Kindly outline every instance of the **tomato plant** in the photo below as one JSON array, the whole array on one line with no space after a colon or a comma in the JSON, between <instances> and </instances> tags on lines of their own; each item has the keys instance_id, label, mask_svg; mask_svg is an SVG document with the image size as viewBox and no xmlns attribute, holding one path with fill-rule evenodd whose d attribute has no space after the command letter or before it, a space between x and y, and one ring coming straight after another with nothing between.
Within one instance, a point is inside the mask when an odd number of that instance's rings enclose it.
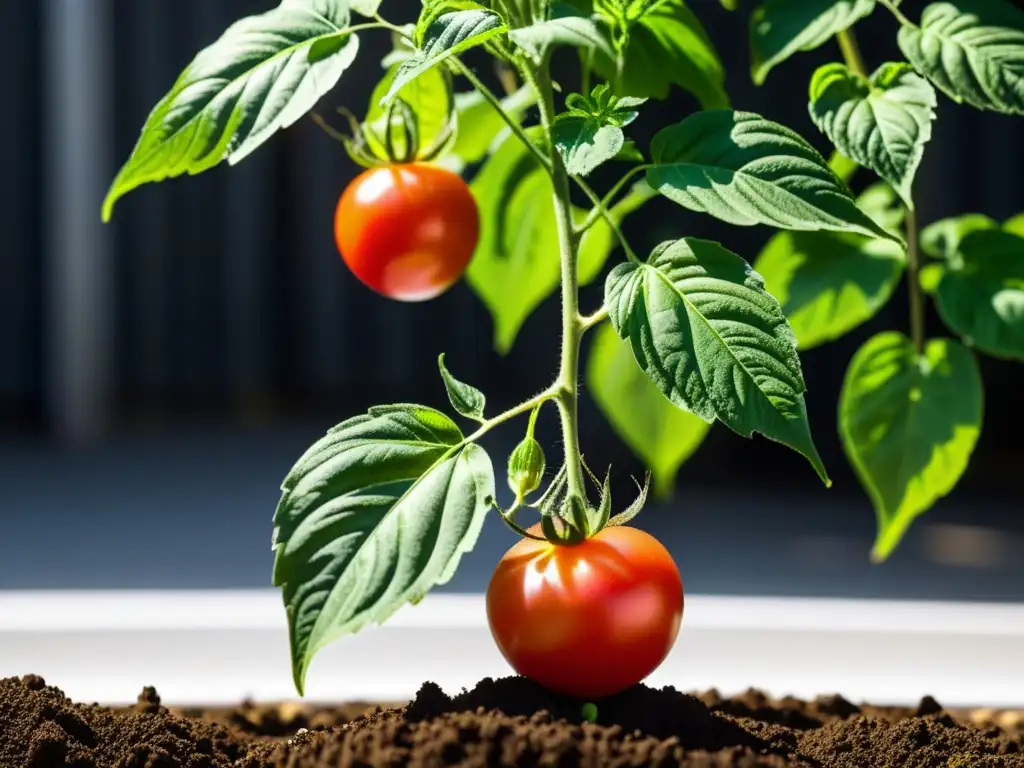
<instances>
[{"instance_id":1,"label":"tomato plant","mask_svg":"<svg viewBox=\"0 0 1024 768\"><path fill-rule=\"evenodd\" d=\"M406 301L430 300L448 289L465 271L478 241L479 219L476 204L467 186L460 176L445 169L423 164L400 164L367 169L347 186L338 203L335 218L335 238L343 260L363 283L384 296Z\"/></svg>"},{"instance_id":2,"label":"tomato plant","mask_svg":"<svg viewBox=\"0 0 1024 768\"><path fill-rule=\"evenodd\" d=\"M576 546L558 546L545 540L521 539L501 559L487 589L487 612L491 630L502 653L516 671L556 691L584 698L599 698L619 691L645 678L661 663L675 642L683 612L683 587L677 567L668 551L654 537L634 527L608 527Z\"/></svg>"},{"instance_id":3,"label":"tomato plant","mask_svg":"<svg viewBox=\"0 0 1024 768\"><path fill-rule=\"evenodd\" d=\"M134 150L114 181L102 210L108 220L119 197L143 184L238 162L306 114L355 66L363 36L389 34L394 45L365 115L341 135L318 113L312 115L362 165L386 164L358 179L339 205L336 239L347 263L371 288L402 299L427 298L462 274L494 318L495 349L506 353L532 309L556 291L561 298L560 361L550 385L517 405L488 415L486 395L438 364L454 411L474 426L467 431L441 410L409 404L379 406L340 423L306 452L286 476L274 520L274 583L281 587L289 619L293 673L300 692L312 657L328 642L386 618L450 578L492 510L523 539L498 568L488 604L496 638L514 665L558 689L595 694L613 691L650 671L671 644L682 599L671 558L625 525L645 506L650 473L634 503L615 513L609 477L599 481L582 461L578 422L579 372L584 336L598 328L587 371L591 391L612 425L651 469L658 493L671 491L675 473L716 422L747 438L759 433L800 453L826 485L831 484L808 425L800 352L852 332L879 312L902 282L909 296L908 333L889 330L866 340L850 363L838 406L839 437L878 517L874 559L888 558L913 520L956 487L982 430L982 388L977 353L1024 360L1024 216L1000 223L976 213L921 225L913 183L934 130L939 93L970 108L1024 115L1024 11L1008 0L928 0L919 14L900 0L762 0L748 21L753 80L760 85L791 56L832 43L843 59L819 67L809 84L809 125L834 149L828 161L806 138L770 118L732 107L719 54L688 0L424 0L415 23L403 26L383 18L379 0L284 0L278 7L234 24L188 66L150 115ZM736 225L777 229L753 265L724 245L678 232L647 254L636 254L622 223L654 198ZM526 435L507 462L512 505L503 510L496 495L493 464L478 442L487 432L527 417ZM701 107L660 128L647 147L626 138L649 99L664 99L676 88L689 90ZM903 59L867 64L857 43L855 26L874 12L887 15ZM552 474L533 426L545 408L558 412L561 457ZM498 94L462 58L472 48L494 58ZM604 275L604 295L597 307L581 308L580 288ZM573 651L581 637L559 621L567 614L590 633L585 663ZM929 335L925 308L931 300L953 338ZM592 187L593 170L620 167L622 175L605 189ZM556 83L551 70L559 49L571 49L570 71ZM539 528L521 528L516 515L531 505L540 512ZM581 665L606 661L591 687ZM565 580L531 591L535 573ZM647 640L623 638L644 623ZM516 619L536 630L525 640Z\"/></svg>"}]
</instances>

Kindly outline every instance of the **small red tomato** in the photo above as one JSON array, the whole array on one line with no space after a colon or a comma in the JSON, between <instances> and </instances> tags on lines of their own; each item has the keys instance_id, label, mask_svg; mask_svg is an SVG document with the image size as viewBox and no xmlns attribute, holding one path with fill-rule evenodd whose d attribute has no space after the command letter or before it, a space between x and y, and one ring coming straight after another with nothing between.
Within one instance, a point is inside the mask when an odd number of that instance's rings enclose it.
<instances>
[{"instance_id":1,"label":"small red tomato","mask_svg":"<svg viewBox=\"0 0 1024 768\"><path fill-rule=\"evenodd\" d=\"M403 301L421 301L437 297L458 280L468 265L478 241L479 217L476 203L466 183L456 174L436 166L414 163L379 167L365 171L350 183L340 198L335 214L335 239L343 260L351 270L364 284L384 296Z\"/></svg>"},{"instance_id":2,"label":"small red tomato","mask_svg":"<svg viewBox=\"0 0 1024 768\"><path fill-rule=\"evenodd\" d=\"M577 546L560 546L524 538L508 551L498 565L487 590L487 612L491 630L501 652L517 672L557 692L580 697L597 698L614 694L646 678L664 659L676 640L683 613L683 588L678 569L666 548L651 535L631 527L609 527Z\"/></svg>"}]
</instances>

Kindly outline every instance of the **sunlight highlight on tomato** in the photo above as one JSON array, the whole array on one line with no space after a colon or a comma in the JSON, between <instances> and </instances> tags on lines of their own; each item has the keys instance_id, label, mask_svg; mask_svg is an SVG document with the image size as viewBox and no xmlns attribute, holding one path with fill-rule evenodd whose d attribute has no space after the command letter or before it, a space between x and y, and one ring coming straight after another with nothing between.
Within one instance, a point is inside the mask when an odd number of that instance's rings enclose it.
<instances>
[{"instance_id":1,"label":"sunlight highlight on tomato","mask_svg":"<svg viewBox=\"0 0 1024 768\"><path fill-rule=\"evenodd\" d=\"M462 177L443 168L424 164L407 164L373 168L364 172L351 182L340 198L335 215L335 239L344 262L364 284L384 296L403 301L424 301L440 295L459 279L470 262L479 237L479 216L475 200Z\"/></svg>"},{"instance_id":2,"label":"sunlight highlight on tomato","mask_svg":"<svg viewBox=\"0 0 1024 768\"><path fill-rule=\"evenodd\" d=\"M609 527L577 546L557 546L545 541L522 539L507 552L498 565L487 590L487 612L491 630L499 649L515 670L554 691L582 697L596 698L614 694L644 679L664 660L676 640L683 613L683 588L678 569L668 551L655 538L637 528Z\"/></svg>"}]
</instances>

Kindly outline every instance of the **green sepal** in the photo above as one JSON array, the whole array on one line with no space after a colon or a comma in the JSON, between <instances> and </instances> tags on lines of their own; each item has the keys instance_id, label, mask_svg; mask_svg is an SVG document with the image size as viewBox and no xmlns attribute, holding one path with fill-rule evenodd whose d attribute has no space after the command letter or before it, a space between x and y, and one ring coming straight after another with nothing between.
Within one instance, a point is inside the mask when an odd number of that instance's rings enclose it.
<instances>
[{"instance_id":1,"label":"green sepal","mask_svg":"<svg viewBox=\"0 0 1024 768\"><path fill-rule=\"evenodd\" d=\"M564 490L567 484L567 466L563 464L553 478L548 488L537 501L529 505L539 510L542 516L553 514L553 511L557 502Z\"/></svg>"},{"instance_id":2,"label":"green sepal","mask_svg":"<svg viewBox=\"0 0 1024 768\"><path fill-rule=\"evenodd\" d=\"M646 505L652 476L649 470L645 476L645 481L642 487L637 483L639 494L632 504L621 513L611 518L606 525L611 526L619 526L626 525L640 513Z\"/></svg>"},{"instance_id":3,"label":"green sepal","mask_svg":"<svg viewBox=\"0 0 1024 768\"><path fill-rule=\"evenodd\" d=\"M565 507L566 518L570 524L572 529L582 535L582 539L588 538L591 534L590 528L589 509L586 500L576 495L569 495L566 502Z\"/></svg>"},{"instance_id":4,"label":"green sepal","mask_svg":"<svg viewBox=\"0 0 1024 768\"><path fill-rule=\"evenodd\" d=\"M595 508L588 507L588 531L590 537L602 530L608 525L611 514L612 502L610 480L610 466L602 484L599 505Z\"/></svg>"},{"instance_id":5,"label":"green sepal","mask_svg":"<svg viewBox=\"0 0 1024 768\"><path fill-rule=\"evenodd\" d=\"M545 537L550 542L557 545L572 546L583 542L587 538L585 528L578 527L575 523L555 514L542 516L541 521L541 527Z\"/></svg>"}]
</instances>

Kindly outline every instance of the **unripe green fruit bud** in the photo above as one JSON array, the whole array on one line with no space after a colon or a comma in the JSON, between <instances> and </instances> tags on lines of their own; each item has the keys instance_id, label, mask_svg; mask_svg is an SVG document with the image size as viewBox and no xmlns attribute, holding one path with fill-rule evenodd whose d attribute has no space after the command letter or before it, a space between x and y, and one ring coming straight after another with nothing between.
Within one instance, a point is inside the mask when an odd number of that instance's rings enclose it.
<instances>
[{"instance_id":1,"label":"unripe green fruit bud","mask_svg":"<svg viewBox=\"0 0 1024 768\"><path fill-rule=\"evenodd\" d=\"M531 437L526 437L516 448L509 457L508 468L508 482L511 489L516 495L517 500L521 500L540 486L545 470L546 462L543 450L539 443Z\"/></svg>"}]
</instances>

